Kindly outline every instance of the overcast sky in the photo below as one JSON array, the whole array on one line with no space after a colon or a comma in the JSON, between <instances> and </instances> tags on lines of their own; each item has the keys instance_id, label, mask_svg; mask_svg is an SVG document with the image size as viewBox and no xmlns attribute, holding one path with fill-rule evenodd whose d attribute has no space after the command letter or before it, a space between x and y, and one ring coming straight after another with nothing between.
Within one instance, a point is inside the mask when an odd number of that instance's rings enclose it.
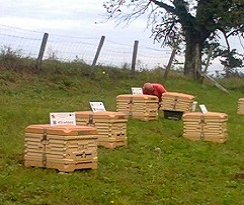
<instances>
[{"instance_id":1,"label":"overcast sky","mask_svg":"<svg viewBox=\"0 0 244 205\"><path fill-rule=\"evenodd\" d=\"M107 39L119 42L125 42L125 40L131 44L134 40L145 41L145 44L149 44L153 46L153 39L150 38L150 29L146 29L147 25L146 21L139 19L125 28L123 25L116 26L115 22L111 21L107 22L104 15L106 11L103 7L104 0L27 0L1 0L0 19L1 24L25 29L50 33L75 36L88 37L98 37L105 35ZM160 45L156 46L160 48Z\"/></svg>"}]
</instances>

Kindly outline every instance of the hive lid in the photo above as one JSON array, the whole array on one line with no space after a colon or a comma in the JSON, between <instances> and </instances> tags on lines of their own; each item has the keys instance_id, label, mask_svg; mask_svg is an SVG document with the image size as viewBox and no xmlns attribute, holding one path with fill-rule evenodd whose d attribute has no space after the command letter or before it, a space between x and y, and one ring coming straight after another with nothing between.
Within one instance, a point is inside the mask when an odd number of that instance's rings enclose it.
<instances>
[{"instance_id":1,"label":"hive lid","mask_svg":"<svg viewBox=\"0 0 244 205\"><path fill-rule=\"evenodd\" d=\"M201 118L210 119L227 119L228 116L226 115L228 114L216 112L209 112L205 113L197 112L186 112L188 113L184 113L183 116L184 119L197 119Z\"/></svg>"},{"instance_id":2,"label":"hive lid","mask_svg":"<svg viewBox=\"0 0 244 205\"><path fill-rule=\"evenodd\" d=\"M133 99L133 101L136 100L153 100L158 101L158 97L153 95L137 94L138 95L126 94L121 94L123 95L119 95L115 98L118 100L118 99L129 100Z\"/></svg>"},{"instance_id":3,"label":"hive lid","mask_svg":"<svg viewBox=\"0 0 244 205\"><path fill-rule=\"evenodd\" d=\"M128 119L128 116L124 113L120 112L106 111L99 111L95 112L89 111L78 111L76 112L75 113L76 117L86 118L91 116L95 119L124 119Z\"/></svg>"},{"instance_id":4,"label":"hive lid","mask_svg":"<svg viewBox=\"0 0 244 205\"><path fill-rule=\"evenodd\" d=\"M244 103L244 98L240 98L238 101L238 103Z\"/></svg>"},{"instance_id":5,"label":"hive lid","mask_svg":"<svg viewBox=\"0 0 244 205\"><path fill-rule=\"evenodd\" d=\"M25 128L25 132L27 133L31 133L42 134L44 133L52 135L60 135L67 136L72 135L70 136L89 135L97 135L98 133L96 128L94 127L87 126L71 125L58 125L52 126L48 124L37 124L35 125L30 125Z\"/></svg>"},{"instance_id":6,"label":"hive lid","mask_svg":"<svg viewBox=\"0 0 244 205\"><path fill-rule=\"evenodd\" d=\"M166 92L163 94L163 98L167 97L174 98L176 97L184 99L193 100L194 100L195 97L192 95L182 93L174 92Z\"/></svg>"}]
</instances>

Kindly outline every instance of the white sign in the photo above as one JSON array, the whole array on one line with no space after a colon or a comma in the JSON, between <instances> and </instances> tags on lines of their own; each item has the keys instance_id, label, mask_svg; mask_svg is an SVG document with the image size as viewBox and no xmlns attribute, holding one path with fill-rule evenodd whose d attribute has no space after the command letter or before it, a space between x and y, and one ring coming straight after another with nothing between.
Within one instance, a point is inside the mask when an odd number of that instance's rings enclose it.
<instances>
[{"instance_id":1,"label":"white sign","mask_svg":"<svg viewBox=\"0 0 244 205\"><path fill-rule=\"evenodd\" d=\"M201 104L200 106L199 104L200 109L203 114L207 113L208 111L205 105Z\"/></svg>"},{"instance_id":2,"label":"white sign","mask_svg":"<svg viewBox=\"0 0 244 205\"><path fill-rule=\"evenodd\" d=\"M50 113L50 123L51 127L53 125L76 125L76 122L75 113L63 112L61 113Z\"/></svg>"},{"instance_id":3,"label":"white sign","mask_svg":"<svg viewBox=\"0 0 244 205\"><path fill-rule=\"evenodd\" d=\"M142 94L143 94L143 92L142 88L136 87L132 87L131 90L133 95Z\"/></svg>"},{"instance_id":4,"label":"white sign","mask_svg":"<svg viewBox=\"0 0 244 205\"><path fill-rule=\"evenodd\" d=\"M90 106L91 106L93 112L102 111L106 111L104 106L102 102L90 102Z\"/></svg>"}]
</instances>

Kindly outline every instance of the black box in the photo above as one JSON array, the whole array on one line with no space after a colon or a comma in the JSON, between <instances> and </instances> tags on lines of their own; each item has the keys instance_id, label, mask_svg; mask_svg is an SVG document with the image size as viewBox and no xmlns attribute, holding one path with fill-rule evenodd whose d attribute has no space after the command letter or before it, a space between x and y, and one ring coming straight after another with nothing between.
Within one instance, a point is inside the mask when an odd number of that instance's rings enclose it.
<instances>
[{"instance_id":1,"label":"black box","mask_svg":"<svg viewBox=\"0 0 244 205\"><path fill-rule=\"evenodd\" d=\"M163 114L164 118L172 120L181 120L181 118L184 112L182 111L167 110L163 110Z\"/></svg>"}]
</instances>

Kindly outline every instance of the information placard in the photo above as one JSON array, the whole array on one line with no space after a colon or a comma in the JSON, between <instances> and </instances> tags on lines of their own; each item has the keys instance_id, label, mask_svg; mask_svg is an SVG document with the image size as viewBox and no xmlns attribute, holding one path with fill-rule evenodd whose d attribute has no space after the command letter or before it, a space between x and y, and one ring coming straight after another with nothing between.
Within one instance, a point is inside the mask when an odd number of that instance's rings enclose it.
<instances>
[{"instance_id":1,"label":"information placard","mask_svg":"<svg viewBox=\"0 0 244 205\"><path fill-rule=\"evenodd\" d=\"M142 94L143 94L143 92L142 88L138 87L132 87L131 90L133 95Z\"/></svg>"},{"instance_id":2,"label":"information placard","mask_svg":"<svg viewBox=\"0 0 244 205\"><path fill-rule=\"evenodd\" d=\"M199 105L201 112L205 114L205 113L209 112L208 111L205 105L201 104L202 105Z\"/></svg>"},{"instance_id":3,"label":"information placard","mask_svg":"<svg viewBox=\"0 0 244 205\"><path fill-rule=\"evenodd\" d=\"M101 102L90 102L90 105L93 112L102 111L106 111L103 103Z\"/></svg>"},{"instance_id":4,"label":"information placard","mask_svg":"<svg viewBox=\"0 0 244 205\"><path fill-rule=\"evenodd\" d=\"M53 125L76 125L76 122L75 113L71 112L73 113L67 112L62 112L60 113L50 113L50 123L51 127Z\"/></svg>"}]
</instances>

